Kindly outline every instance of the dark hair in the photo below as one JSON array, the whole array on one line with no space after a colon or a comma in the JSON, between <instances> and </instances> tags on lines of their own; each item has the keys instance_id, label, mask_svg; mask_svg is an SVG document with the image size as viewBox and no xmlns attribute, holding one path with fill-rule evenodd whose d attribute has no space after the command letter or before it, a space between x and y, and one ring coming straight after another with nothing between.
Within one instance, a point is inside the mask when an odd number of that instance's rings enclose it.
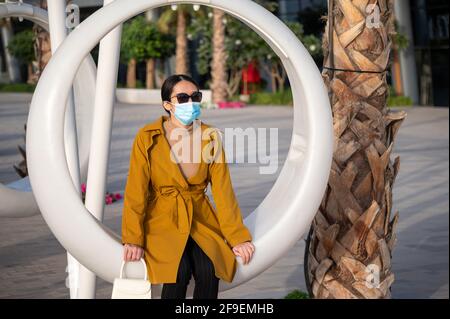
<instances>
[{"instance_id":1,"label":"dark hair","mask_svg":"<svg viewBox=\"0 0 450 319\"><path fill-rule=\"evenodd\" d=\"M163 102L167 101L171 101L171 98L174 86L178 83L182 81L188 81L195 85L199 91L199 88L200 90L198 83L191 77L187 75L183 74L176 74L168 77L164 82L161 89L161 97ZM170 112L168 111L164 108L164 109L170 116Z\"/></svg>"}]
</instances>

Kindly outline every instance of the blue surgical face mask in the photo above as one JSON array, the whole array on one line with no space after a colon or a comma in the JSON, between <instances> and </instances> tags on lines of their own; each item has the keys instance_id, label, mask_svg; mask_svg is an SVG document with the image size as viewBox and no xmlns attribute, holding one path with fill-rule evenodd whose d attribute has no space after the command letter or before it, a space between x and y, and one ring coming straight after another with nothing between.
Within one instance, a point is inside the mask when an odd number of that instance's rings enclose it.
<instances>
[{"instance_id":1,"label":"blue surgical face mask","mask_svg":"<svg viewBox=\"0 0 450 319\"><path fill-rule=\"evenodd\" d=\"M177 119L185 125L190 125L193 121L199 117L201 113L200 102L186 102L188 103L175 104L175 110L174 114Z\"/></svg>"}]
</instances>

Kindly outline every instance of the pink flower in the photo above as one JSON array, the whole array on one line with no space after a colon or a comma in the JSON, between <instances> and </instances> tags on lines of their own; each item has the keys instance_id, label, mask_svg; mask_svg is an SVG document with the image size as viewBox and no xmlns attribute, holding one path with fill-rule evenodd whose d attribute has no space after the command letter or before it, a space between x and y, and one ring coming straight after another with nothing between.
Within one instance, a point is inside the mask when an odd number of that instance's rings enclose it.
<instances>
[{"instance_id":1,"label":"pink flower","mask_svg":"<svg viewBox=\"0 0 450 319\"><path fill-rule=\"evenodd\" d=\"M118 200L122 198L122 195L119 193L117 193L114 195L116 200Z\"/></svg>"},{"instance_id":2,"label":"pink flower","mask_svg":"<svg viewBox=\"0 0 450 319\"><path fill-rule=\"evenodd\" d=\"M86 191L86 185L84 182L81 186L81 190L84 194Z\"/></svg>"},{"instance_id":3,"label":"pink flower","mask_svg":"<svg viewBox=\"0 0 450 319\"><path fill-rule=\"evenodd\" d=\"M106 203L107 205L112 204L113 200L112 197L108 196L107 198L106 196Z\"/></svg>"}]
</instances>

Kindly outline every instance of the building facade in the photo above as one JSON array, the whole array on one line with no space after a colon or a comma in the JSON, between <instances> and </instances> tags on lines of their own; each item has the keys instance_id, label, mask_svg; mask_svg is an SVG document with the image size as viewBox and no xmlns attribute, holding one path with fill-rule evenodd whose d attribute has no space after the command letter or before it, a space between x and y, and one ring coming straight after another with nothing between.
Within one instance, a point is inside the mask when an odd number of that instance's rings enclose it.
<instances>
[{"instance_id":1,"label":"building facade","mask_svg":"<svg viewBox=\"0 0 450 319\"><path fill-rule=\"evenodd\" d=\"M426 105L449 106L449 2L445 0L411 0L410 3L409 13L411 18L411 29L413 45L413 53L417 68L417 74L420 103Z\"/></svg>"},{"instance_id":2,"label":"building facade","mask_svg":"<svg viewBox=\"0 0 450 319\"><path fill-rule=\"evenodd\" d=\"M392 72L391 83L396 89L397 93L410 97L416 105L449 106L449 2L445 0L394 0L396 19L399 27L399 31L407 36L409 40L409 47L399 53L399 72ZM281 19L301 22L305 28L305 32L320 35L324 27L319 20L320 16L327 15L327 0L278 0L278 14Z\"/></svg>"}]
</instances>

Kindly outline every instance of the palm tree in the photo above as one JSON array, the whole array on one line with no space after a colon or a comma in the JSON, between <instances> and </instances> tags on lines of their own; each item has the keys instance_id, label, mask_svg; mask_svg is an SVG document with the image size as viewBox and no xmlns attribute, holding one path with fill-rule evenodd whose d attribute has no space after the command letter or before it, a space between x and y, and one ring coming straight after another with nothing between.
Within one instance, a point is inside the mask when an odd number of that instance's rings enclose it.
<instances>
[{"instance_id":1,"label":"palm tree","mask_svg":"<svg viewBox=\"0 0 450 319\"><path fill-rule=\"evenodd\" d=\"M226 100L227 96L227 90L228 86L227 82L226 59L227 59L225 47L225 27L223 22L224 12L218 9L213 9L213 33L212 44L213 48L211 67L211 73L212 81L211 85L212 95L212 102L215 103Z\"/></svg>"},{"instance_id":2,"label":"palm tree","mask_svg":"<svg viewBox=\"0 0 450 319\"><path fill-rule=\"evenodd\" d=\"M394 30L393 0L377 1L374 10L367 10L368 1L330 1L328 20L323 41L325 67L322 75L329 89L334 121L335 148L328 186L309 233L305 255L305 275L309 294L316 298L390 298L390 286L394 281L391 265L392 251L396 241L396 226L399 218L398 210L391 219L393 184L399 170L399 156L392 162L390 158L395 137L407 113L389 111L386 106L389 91L384 70L388 68Z\"/></svg>"},{"instance_id":3,"label":"palm tree","mask_svg":"<svg viewBox=\"0 0 450 319\"><path fill-rule=\"evenodd\" d=\"M165 58L173 55L174 51L173 39L170 35L161 33L153 21L148 21L143 15L139 15L124 24L121 48L121 58L123 62L128 63L127 80L127 87L136 87L136 62L146 61L146 89L154 89L155 60L158 59L164 60Z\"/></svg>"},{"instance_id":4,"label":"palm tree","mask_svg":"<svg viewBox=\"0 0 450 319\"><path fill-rule=\"evenodd\" d=\"M188 44L186 32L187 28L187 22L192 12L191 6L183 5L173 5L169 8L164 10L161 15L158 21L158 27L161 32L166 33L170 33L170 31L176 22L176 65L175 69L177 74L188 74L189 70L188 65Z\"/></svg>"},{"instance_id":5,"label":"palm tree","mask_svg":"<svg viewBox=\"0 0 450 319\"><path fill-rule=\"evenodd\" d=\"M186 25L186 11L179 9L181 10L177 10L177 21L176 44L176 74L188 74L188 55L187 48Z\"/></svg>"},{"instance_id":6,"label":"palm tree","mask_svg":"<svg viewBox=\"0 0 450 319\"><path fill-rule=\"evenodd\" d=\"M37 65L35 77L36 83L43 71L43 70L49 61L52 55L51 50L50 34L44 29L36 24L33 24L33 31L35 34L35 42L34 44L36 53L37 61ZM39 3L40 8L47 9L47 0L40 0Z\"/></svg>"}]
</instances>

